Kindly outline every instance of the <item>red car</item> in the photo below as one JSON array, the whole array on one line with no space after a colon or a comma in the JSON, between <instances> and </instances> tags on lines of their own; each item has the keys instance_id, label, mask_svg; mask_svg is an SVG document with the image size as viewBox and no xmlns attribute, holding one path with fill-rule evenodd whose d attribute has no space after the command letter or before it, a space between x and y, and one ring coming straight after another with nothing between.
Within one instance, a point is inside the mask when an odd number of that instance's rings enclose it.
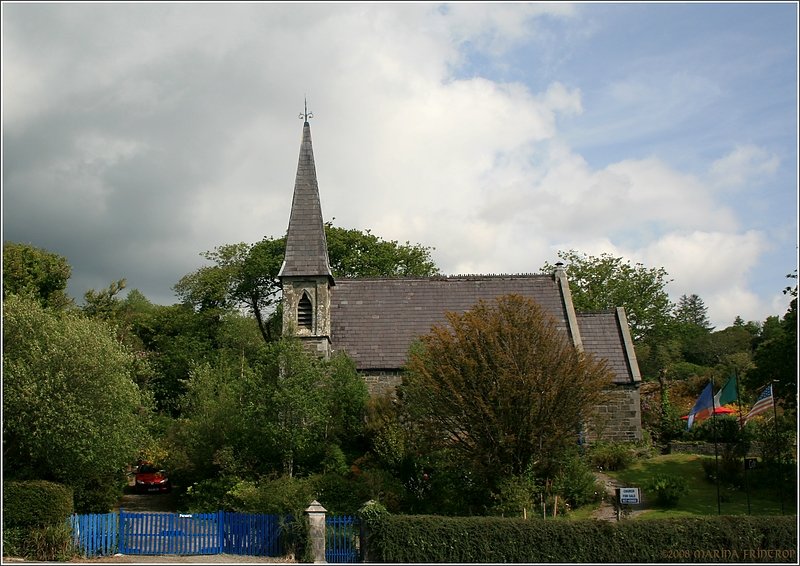
<instances>
[{"instance_id":1,"label":"red car","mask_svg":"<svg viewBox=\"0 0 800 566\"><path fill-rule=\"evenodd\" d=\"M171 483L164 470L160 470L149 463L145 463L138 466L135 476L135 490L139 493L168 493L171 489Z\"/></svg>"}]
</instances>

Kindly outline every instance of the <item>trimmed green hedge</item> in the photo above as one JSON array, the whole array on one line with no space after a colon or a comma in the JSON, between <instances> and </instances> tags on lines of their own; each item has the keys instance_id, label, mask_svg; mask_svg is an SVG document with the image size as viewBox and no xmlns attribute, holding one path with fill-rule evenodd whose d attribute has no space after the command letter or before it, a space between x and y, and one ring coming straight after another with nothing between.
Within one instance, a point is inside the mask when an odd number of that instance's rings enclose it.
<instances>
[{"instance_id":1,"label":"trimmed green hedge","mask_svg":"<svg viewBox=\"0 0 800 566\"><path fill-rule=\"evenodd\" d=\"M797 517L747 516L732 516L626 521L616 523L597 521L524 520L516 518L475 517L459 518L435 516L387 515L369 523L368 554L374 561L407 563L554 562L797 562Z\"/></svg>"},{"instance_id":2,"label":"trimmed green hedge","mask_svg":"<svg viewBox=\"0 0 800 566\"><path fill-rule=\"evenodd\" d=\"M11 481L3 483L3 528L24 527L40 527L60 525L73 513L73 493L70 488L61 484L40 480L31 481Z\"/></svg>"},{"instance_id":3,"label":"trimmed green hedge","mask_svg":"<svg viewBox=\"0 0 800 566\"><path fill-rule=\"evenodd\" d=\"M5 556L15 556L36 561L62 561L70 559L74 553L71 544L71 532L67 520L73 512L73 491L68 486L41 480L13 481L3 482L3 551Z\"/></svg>"}]
</instances>

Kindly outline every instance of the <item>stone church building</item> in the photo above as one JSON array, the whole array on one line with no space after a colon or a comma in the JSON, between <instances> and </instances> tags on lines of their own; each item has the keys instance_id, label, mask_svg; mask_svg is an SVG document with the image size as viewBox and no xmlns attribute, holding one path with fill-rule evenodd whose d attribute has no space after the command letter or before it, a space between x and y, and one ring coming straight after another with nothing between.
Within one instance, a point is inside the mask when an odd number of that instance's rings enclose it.
<instances>
[{"instance_id":1,"label":"stone church building","mask_svg":"<svg viewBox=\"0 0 800 566\"><path fill-rule=\"evenodd\" d=\"M303 128L300 152L286 241L285 258L279 273L283 294L283 332L295 334L310 349L325 357L342 350L351 357L373 395L390 391L400 382L409 347L415 339L429 332L433 325L444 323L446 311L464 313L482 299L488 302L502 295L517 294L533 299L551 315L576 348L606 359L614 375L608 403L597 408L594 426L586 432L589 440L600 437L606 440L632 441L641 439L640 374L624 309L620 308L599 312L575 312L565 270L561 264L550 274L443 276L420 278L334 278L330 268L309 124L306 117Z\"/></svg>"}]
</instances>

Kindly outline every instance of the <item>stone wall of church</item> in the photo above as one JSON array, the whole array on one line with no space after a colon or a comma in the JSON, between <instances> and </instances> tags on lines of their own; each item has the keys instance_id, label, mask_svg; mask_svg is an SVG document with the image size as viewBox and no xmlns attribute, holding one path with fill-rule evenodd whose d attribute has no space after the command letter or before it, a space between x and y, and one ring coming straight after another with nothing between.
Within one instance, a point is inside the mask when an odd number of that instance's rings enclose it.
<instances>
[{"instance_id":1,"label":"stone wall of church","mask_svg":"<svg viewBox=\"0 0 800 566\"><path fill-rule=\"evenodd\" d=\"M371 397L378 397L388 395L393 395L396 387L400 385L402 381L402 373L397 371L378 371L373 370L361 374L366 384Z\"/></svg>"},{"instance_id":2,"label":"stone wall of church","mask_svg":"<svg viewBox=\"0 0 800 566\"><path fill-rule=\"evenodd\" d=\"M607 400L596 408L595 416L585 432L585 440L589 443L599 440L615 442L630 442L642 439L640 394L638 384L634 385L619 385L610 390ZM371 396L393 395L396 387L402 382L402 373L397 371L373 371L361 373Z\"/></svg>"},{"instance_id":3,"label":"stone wall of church","mask_svg":"<svg viewBox=\"0 0 800 566\"><path fill-rule=\"evenodd\" d=\"M642 439L641 412L641 403L638 383L630 385L618 385L608 392L607 400L596 408L594 417L587 427L586 434L586 440L590 443L597 440L621 442L632 442Z\"/></svg>"}]
</instances>

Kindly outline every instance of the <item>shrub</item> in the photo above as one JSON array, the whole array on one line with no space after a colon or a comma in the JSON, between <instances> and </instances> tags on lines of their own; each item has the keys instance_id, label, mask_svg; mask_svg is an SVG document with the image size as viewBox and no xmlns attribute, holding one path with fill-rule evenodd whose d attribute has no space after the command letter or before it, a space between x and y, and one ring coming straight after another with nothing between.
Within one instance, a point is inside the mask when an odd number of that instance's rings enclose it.
<instances>
[{"instance_id":1,"label":"shrub","mask_svg":"<svg viewBox=\"0 0 800 566\"><path fill-rule=\"evenodd\" d=\"M688 492L688 487L687 482L683 477L661 474L656 476L648 482L646 488L655 494L657 504L664 507L671 507L677 504L680 498Z\"/></svg>"},{"instance_id":2,"label":"shrub","mask_svg":"<svg viewBox=\"0 0 800 566\"><path fill-rule=\"evenodd\" d=\"M79 513L107 513L112 509L119 499L127 482L127 478L124 472L120 470L114 473L110 473L94 475L87 475L76 478L75 483L71 486L74 492L75 511Z\"/></svg>"},{"instance_id":3,"label":"shrub","mask_svg":"<svg viewBox=\"0 0 800 566\"><path fill-rule=\"evenodd\" d=\"M344 476L336 473L314 474L307 479L314 491L316 499L332 514L353 514L370 498L369 485L358 476Z\"/></svg>"},{"instance_id":4,"label":"shrub","mask_svg":"<svg viewBox=\"0 0 800 566\"><path fill-rule=\"evenodd\" d=\"M286 476L282 476L274 478L263 478L257 481L239 480L229 488L225 495L224 500L227 509L240 512L259 513L283 515L289 513L299 517L315 497L313 487L308 478L301 478Z\"/></svg>"},{"instance_id":5,"label":"shrub","mask_svg":"<svg viewBox=\"0 0 800 566\"><path fill-rule=\"evenodd\" d=\"M596 469L615 471L625 469L632 463L634 455L630 444L624 443L597 443L590 448L589 453L589 459L592 467Z\"/></svg>"},{"instance_id":6,"label":"shrub","mask_svg":"<svg viewBox=\"0 0 800 566\"><path fill-rule=\"evenodd\" d=\"M564 462L553 484L553 490L575 508L597 499L597 493L602 494L604 490L598 483L588 464L581 458L574 456Z\"/></svg>"},{"instance_id":7,"label":"shrub","mask_svg":"<svg viewBox=\"0 0 800 566\"><path fill-rule=\"evenodd\" d=\"M56 483L40 480L31 481L11 481L3 483L3 528L10 527L40 527L62 524L73 512L73 492L69 487Z\"/></svg>"},{"instance_id":8,"label":"shrub","mask_svg":"<svg viewBox=\"0 0 800 566\"><path fill-rule=\"evenodd\" d=\"M71 530L66 522L73 511L73 492L68 486L41 480L32 481L11 481L3 483L3 548L6 555L20 556L30 560L43 561L66 560L71 557Z\"/></svg>"},{"instance_id":9,"label":"shrub","mask_svg":"<svg viewBox=\"0 0 800 566\"><path fill-rule=\"evenodd\" d=\"M796 547L797 527L796 517L752 517L734 516L658 519L613 523L594 520L572 521L515 519L491 517L458 517L393 515L379 514L377 520L370 524L366 555L373 561L400 563L603 563L752 562L754 549L772 549L771 557L764 556L761 561L796 563ZM725 549L729 555L722 557L720 549ZM783 549L777 556L775 549Z\"/></svg>"},{"instance_id":10,"label":"shrub","mask_svg":"<svg viewBox=\"0 0 800 566\"><path fill-rule=\"evenodd\" d=\"M706 480L712 483L719 481L721 485L736 487L742 487L744 484L744 469L743 460L739 457L726 451L722 456L717 459L711 458L705 458L700 461L703 469Z\"/></svg>"},{"instance_id":11,"label":"shrub","mask_svg":"<svg viewBox=\"0 0 800 566\"><path fill-rule=\"evenodd\" d=\"M531 515L540 500L540 496L543 491L543 486L537 483L531 478L524 476L517 476L506 479L501 482L497 491L491 495L494 503L490 508L491 514L513 517L522 516L525 508Z\"/></svg>"},{"instance_id":12,"label":"shrub","mask_svg":"<svg viewBox=\"0 0 800 566\"><path fill-rule=\"evenodd\" d=\"M26 533L23 542L24 554L25 558L40 561L66 561L77 553L72 548L72 533L71 528L66 521L60 524L28 529Z\"/></svg>"},{"instance_id":13,"label":"shrub","mask_svg":"<svg viewBox=\"0 0 800 566\"><path fill-rule=\"evenodd\" d=\"M203 480L193 484L187 488L182 502L190 512L207 512L210 510L220 510L241 511L245 509L240 509L230 502L229 492L237 486L238 478L228 476L224 476L219 478Z\"/></svg>"}]
</instances>

